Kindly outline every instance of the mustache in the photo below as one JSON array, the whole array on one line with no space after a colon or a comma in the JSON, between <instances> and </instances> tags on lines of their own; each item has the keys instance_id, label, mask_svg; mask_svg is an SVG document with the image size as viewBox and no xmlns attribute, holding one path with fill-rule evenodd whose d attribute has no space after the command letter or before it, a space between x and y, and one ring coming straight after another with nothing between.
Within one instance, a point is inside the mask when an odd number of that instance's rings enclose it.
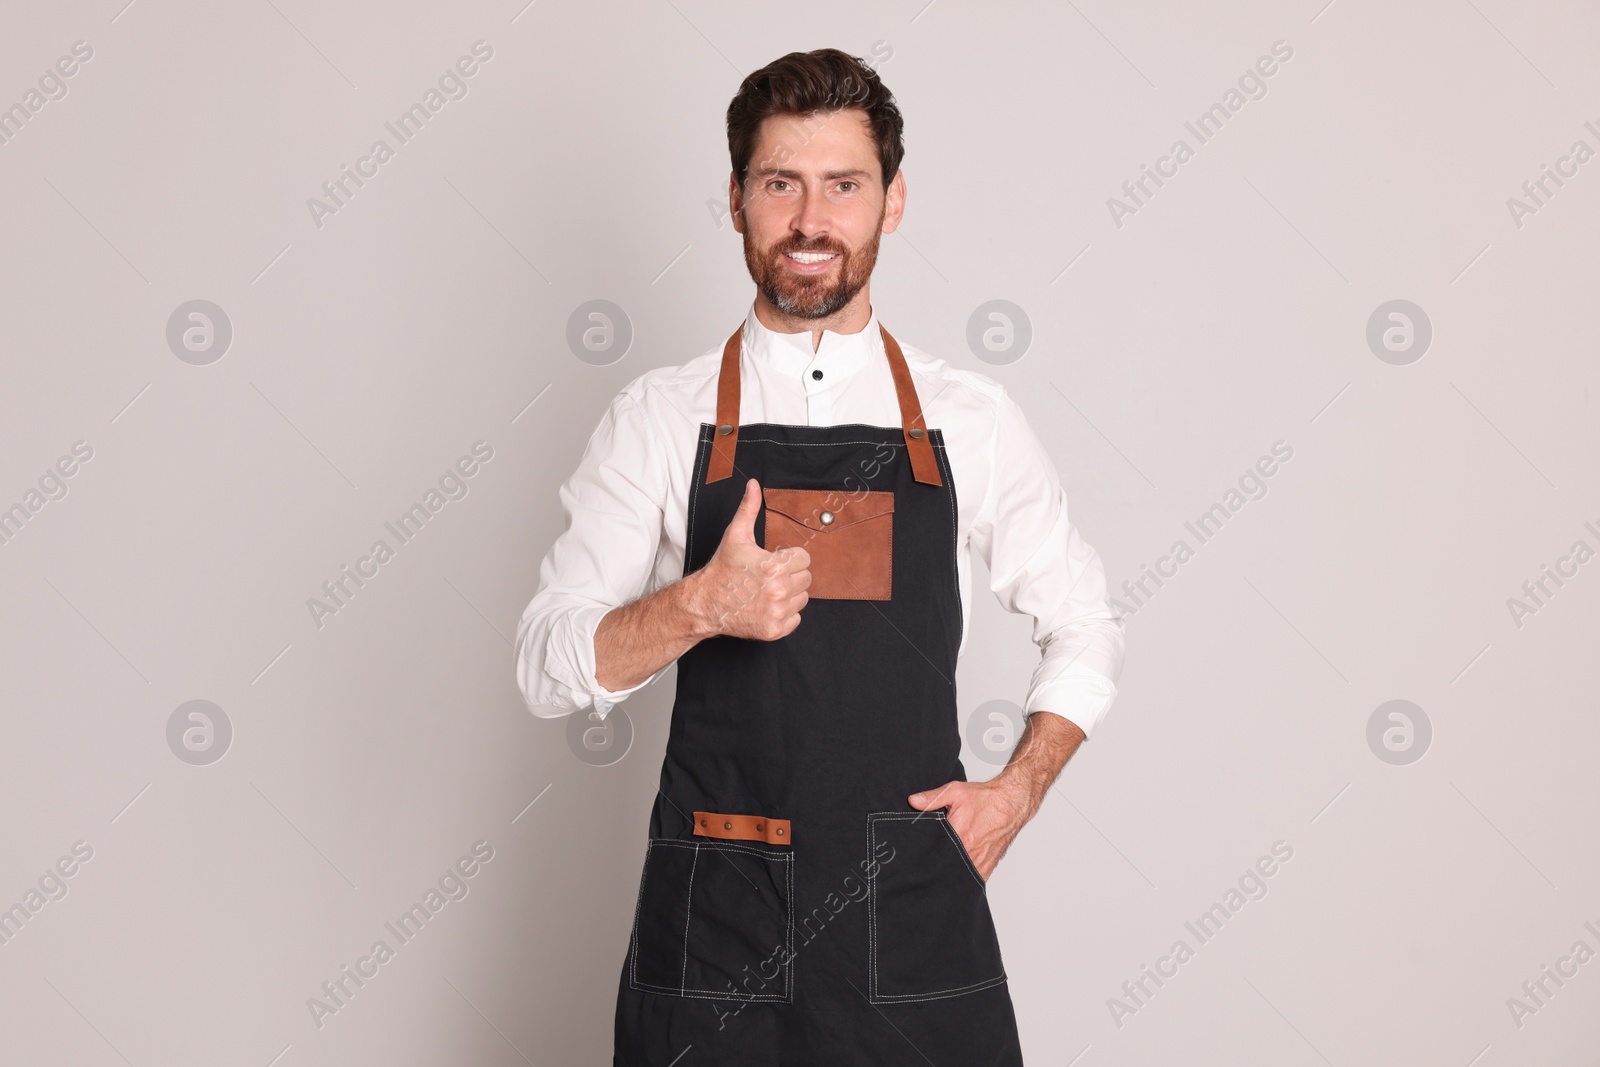
<instances>
[{"instance_id":1,"label":"mustache","mask_svg":"<svg viewBox=\"0 0 1600 1067\"><path fill-rule=\"evenodd\" d=\"M790 252L804 252L833 253L841 255L847 254L847 250L827 242L819 244L807 244L791 242L774 249L774 254L782 254Z\"/></svg>"}]
</instances>

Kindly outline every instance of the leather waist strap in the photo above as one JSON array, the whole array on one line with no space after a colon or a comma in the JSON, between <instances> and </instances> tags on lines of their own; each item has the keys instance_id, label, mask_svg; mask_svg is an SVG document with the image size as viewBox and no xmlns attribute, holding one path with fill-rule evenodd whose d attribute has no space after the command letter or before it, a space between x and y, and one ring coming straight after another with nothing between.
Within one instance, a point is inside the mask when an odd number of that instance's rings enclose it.
<instances>
[{"instance_id":1,"label":"leather waist strap","mask_svg":"<svg viewBox=\"0 0 1600 1067\"><path fill-rule=\"evenodd\" d=\"M725 814L696 811L694 815L694 835L724 839L761 841L770 844L792 844L790 821L747 815Z\"/></svg>"},{"instance_id":2,"label":"leather waist strap","mask_svg":"<svg viewBox=\"0 0 1600 1067\"><path fill-rule=\"evenodd\" d=\"M742 323L725 343L718 384L716 425L712 442L712 453L707 465L706 484L731 477L738 436L741 388L740 375L740 356L743 327ZM902 429L915 481L941 487L942 482L934 452L923 422L923 415L910 373L899 345L880 323L880 329L901 413Z\"/></svg>"}]
</instances>

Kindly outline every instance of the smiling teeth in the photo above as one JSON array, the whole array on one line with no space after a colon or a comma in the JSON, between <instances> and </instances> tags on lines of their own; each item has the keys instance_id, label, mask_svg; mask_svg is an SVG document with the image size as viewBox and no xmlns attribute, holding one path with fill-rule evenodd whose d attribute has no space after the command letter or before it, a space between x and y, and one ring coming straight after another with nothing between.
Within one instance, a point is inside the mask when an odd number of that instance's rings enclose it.
<instances>
[{"instance_id":1,"label":"smiling teeth","mask_svg":"<svg viewBox=\"0 0 1600 1067\"><path fill-rule=\"evenodd\" d=\"M799 252L790 252L786 255L798 262L805 263L814 263L826 261L836 257L837 253Z\"/></svg>"}]
</instances>

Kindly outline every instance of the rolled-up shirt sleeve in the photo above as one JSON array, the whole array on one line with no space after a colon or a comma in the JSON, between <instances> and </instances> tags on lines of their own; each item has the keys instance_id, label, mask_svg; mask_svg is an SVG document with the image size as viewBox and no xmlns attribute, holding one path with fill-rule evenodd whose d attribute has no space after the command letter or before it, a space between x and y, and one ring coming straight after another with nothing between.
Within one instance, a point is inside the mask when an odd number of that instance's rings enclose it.
<instances>
[{"instance_id":1,"label":"rolled-up shirt sleeve","mask_svg":"<svg viewBox=\"0 0 1600 1067\"><path fill-rule=\"evenodd\" d=\"M543 717L561 717L576 709L592 708L602 717L617 703L659 677L666 667L634 686L613 692L596 682L594 634L602 618L612 609L647 592L662 537L666 478L663 458L648 415L629 389L614 399L589 439L578 467L558 491L566 525L541 562L538 588L519 621L515 647L517 682L531 713Z\"/></svg>"},{"instance_id":2,"label":"rolled-up shirt sleeve","mask_svg":"<svg viewBox=\"0 0 1600 1067\"><path fill-rule=\"evenodd\" d=\"M989 569L991 588L1006 610L1034 617L1033 639L1043 653L1034 671L1023 709L1026 715L1041 709L1062 715L1091 736L1112 705L1124 655L1124 623L1108 604L1105 573L1100 558L1069 520L1068 502L1053 461L1012 398L1002 391L998 406L988 494L971 531L972 544Z\"/></svg>"}]
</instances>

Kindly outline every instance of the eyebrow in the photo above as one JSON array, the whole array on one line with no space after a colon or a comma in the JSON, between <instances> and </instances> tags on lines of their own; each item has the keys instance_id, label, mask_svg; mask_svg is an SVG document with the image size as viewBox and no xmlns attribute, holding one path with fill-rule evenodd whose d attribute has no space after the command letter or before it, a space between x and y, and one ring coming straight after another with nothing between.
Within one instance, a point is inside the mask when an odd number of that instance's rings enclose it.
<instances>
[{"instance_id":1,"label":"eyebrow","mask_svg":"<svg viewBox=\"0 0 1600 1067\"><path fill-rule=\"evenodd\" d=\"M831 181L848 178L860 179L862 178L871 179L870 172L862 169L849 169L851 170L831 171L822 175L823 179ZM755 167L757 173L763 177L795 180L803 177L799 172L782 168L763 170Z\"/></svg>"}]
</instances>

